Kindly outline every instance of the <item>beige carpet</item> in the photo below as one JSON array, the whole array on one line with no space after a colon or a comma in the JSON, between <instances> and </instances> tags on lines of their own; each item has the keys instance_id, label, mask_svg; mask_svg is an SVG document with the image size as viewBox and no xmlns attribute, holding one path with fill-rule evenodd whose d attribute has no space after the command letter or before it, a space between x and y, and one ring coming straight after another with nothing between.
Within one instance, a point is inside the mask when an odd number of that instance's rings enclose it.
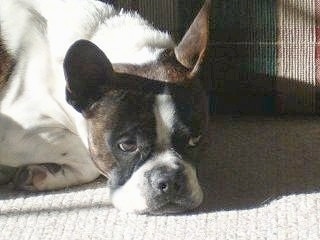
<instances>
[{"instance_id":1,"label":"beige carpet","mask_svg":"<svg viewBox=\"0 0 320 240\"><path fill-rule=\"evenodd\" d=\"M123 240L136 239L156 240L161 239L175 240L186 239L194 240L217 239L316 239L320 238L320 118L312 117L240 117L218 116L212 119L211 128L210 147L206 158L201 159L200 174L206 193L206 200L203 206L195 212L177 216L139 216L119 212L108 205L105 195L104 180L100 179L95 183L62 191L34 194L17 193L2 188L0 195L0 240L15 239L115 239Z\"/></svg>"}]
</instances>

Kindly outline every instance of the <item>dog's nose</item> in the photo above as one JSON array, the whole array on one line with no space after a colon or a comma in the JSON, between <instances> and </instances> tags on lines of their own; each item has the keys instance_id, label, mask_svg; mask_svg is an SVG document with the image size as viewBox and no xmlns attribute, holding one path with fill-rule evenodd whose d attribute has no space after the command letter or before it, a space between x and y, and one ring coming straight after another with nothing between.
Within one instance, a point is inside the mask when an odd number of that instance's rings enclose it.
<instances>
[{"instance_id":1,"label":"dog's nose","mask_svg":"<svg viewBox=\"0 0 320 240\"><path fill-rule=\"evenodd\" d=\"M164 194L176 194L180 192L182 192L186 185L186 177L184 173L184 166L182 165L175 169L169 169L166 167L160 167L151 171L150 178L149 180L152 187L157 193Z\"/></svg>"}]
</instances>

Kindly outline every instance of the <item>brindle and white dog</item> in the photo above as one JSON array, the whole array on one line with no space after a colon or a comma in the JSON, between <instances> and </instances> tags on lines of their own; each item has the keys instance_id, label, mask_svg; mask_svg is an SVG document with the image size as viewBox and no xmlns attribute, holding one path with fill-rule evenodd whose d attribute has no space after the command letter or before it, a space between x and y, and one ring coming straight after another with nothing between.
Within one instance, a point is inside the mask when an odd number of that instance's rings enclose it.
<instances>
[{"instance_id":1,"label":"brindle and white dog","mask_svg":"<svg viewBox=\"0 0 320 240\"><path fill-rule=\"evenodd\" d=\"M14 182L19 189L38 191L56 189L89 182L97 178L101 173L107 177L110 191L110 200L115 207L128 212L159 214L177 212L195 208L202 202L203 194L196 175L197 151L207 124L207 99L200 83L199 72L206 51L208 39L208 17L210 10L210 0L206 1L180 43L176 45L168 34L157 30L137 14L115 10L112 6L95 0L0 0L0 165L19 167Z\"/></svg>"}]
</instances>

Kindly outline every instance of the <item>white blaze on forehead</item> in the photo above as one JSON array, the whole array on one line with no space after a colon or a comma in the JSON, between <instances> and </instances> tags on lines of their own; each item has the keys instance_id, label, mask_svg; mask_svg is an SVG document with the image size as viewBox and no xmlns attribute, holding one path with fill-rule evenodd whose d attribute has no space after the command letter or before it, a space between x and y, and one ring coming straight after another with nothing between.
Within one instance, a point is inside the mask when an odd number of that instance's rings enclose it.
<instances>
[{"instance_id":1,"label":"white blaze on forehead","mask_svg":"<svg viewBox=\"0 0 320 240\"><path fill-rule=\"evenodd\" d=\"M171 135L172 133L175 120L175 108L171 95L167 94L161 94L156 96L154 110L156 121L157 143L161 145L170 145L171 143Z\"/></svg>"}]
</instances>

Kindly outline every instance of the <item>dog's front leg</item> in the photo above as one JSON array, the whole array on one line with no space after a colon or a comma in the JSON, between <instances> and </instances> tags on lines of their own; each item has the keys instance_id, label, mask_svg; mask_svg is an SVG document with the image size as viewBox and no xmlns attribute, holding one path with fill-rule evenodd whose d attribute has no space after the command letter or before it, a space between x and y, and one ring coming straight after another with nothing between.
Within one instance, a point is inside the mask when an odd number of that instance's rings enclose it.
<instances>
[{"instance_id":1,"label":"dog's front leg","mask_svg":"<svg viewBox=\"0 0 320 240\"><path fill-rule=\"evenodd\" d=\"M37 155L36 161L22 167L18 170L14 180L15 186L20 189L39 191L57 189L80 184L91 182L99 176L99 172L91 160L87 150L83 145L79 137L65 129L61 129L61 135L55 140L49 140L50 145L45 144L42 146L42 156ZM39 159L43 159L40 162Z\"/></svg>"},{"instance_id":2,"label":"dog's front leg","mask_svg":"<svg viewBox=\"0 0 320 240\"><path fill-rule=\"evenodd\" d=\"M58 189L70 186L89 182L93 180L98 177L98 175L95 169L88 169L87 165L83 168L79 166L63 165L56 164L52 163L45 163L43 164L37 164L24 166L19 168L13 181L16 188L19 189L31 191L38 191Z\"/></svg>"},{"instance_id":3,"label":"dog's front leg","mask_svg":"<svg viewBox=\"0 0 320 240\"><path fill-rule=\"evenodd\" d=\"M99 173L87 153L83 146L80 145L80 140L75 135L69 134L65 137L65 141L60 142L56 147L51 146L51 156L43 156L43 161L21 166L17 172L13 182L16 188L25 190L38 191L57 189L80 184L91 182L99 176ZM64 149L66 145L72 148L70 149Z\"/></svg>"},{"instance_id":4,"label":"dog's front leg","mask_svg":"<svg viewBox=\"0 0 320 240\"><path fill-rule=\"evenodd\" d=\"M52 124L49 126L38 126L28 129L24 129L15 124L7 124L3 136L0 147L0 164L13 167L19 168L14 179L15 186L21 189L37 191L57 189L89 182L95 179L99 176L99 172L91 160L88 151L78 136L61 126Z\"/></svg>"}]
</instances>

